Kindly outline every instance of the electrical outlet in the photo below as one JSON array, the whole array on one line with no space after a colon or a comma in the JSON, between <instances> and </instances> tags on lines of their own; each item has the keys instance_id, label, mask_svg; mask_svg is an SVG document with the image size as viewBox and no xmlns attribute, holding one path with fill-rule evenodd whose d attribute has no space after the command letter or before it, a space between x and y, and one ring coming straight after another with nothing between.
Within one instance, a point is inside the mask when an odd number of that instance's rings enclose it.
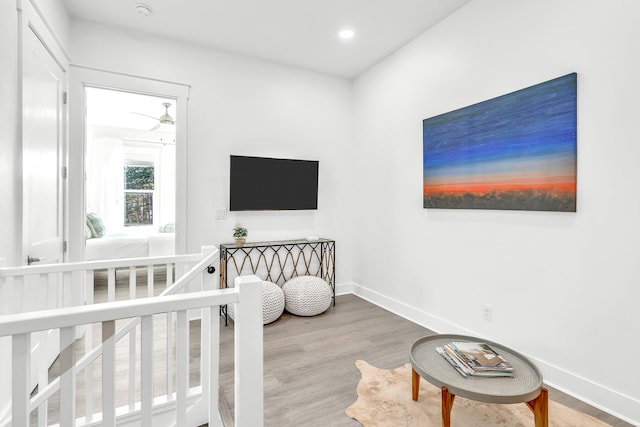
<instances>
[{"instance_id":1,"label":"electrical outlet","mask_svg":"<svg viewBox=\"0 0 640 427\"><path fill-rule=\"evenodd\" d=\"M227 219L227 211L224 209L220 209L222 210L216 210L216 219Z\"/></svg>"},{"instance_id":2,"label":"electrical outlet","mask_svg":"<svg viewBox=\"0 0 640 427\"><path fill-rule=\"evenodd\" d=\"M482 310L482 318L487 321L492 321L492 306L487 304L484 304Z\"/></svg>"}]
</instances>

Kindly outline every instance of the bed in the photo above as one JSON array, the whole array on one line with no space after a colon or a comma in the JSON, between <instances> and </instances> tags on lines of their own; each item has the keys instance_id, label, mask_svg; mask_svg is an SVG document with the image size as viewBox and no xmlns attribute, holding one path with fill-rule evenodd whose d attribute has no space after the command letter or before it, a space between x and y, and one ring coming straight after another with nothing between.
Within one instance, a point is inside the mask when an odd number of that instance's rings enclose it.
<instances>
[{"instance_id":1,"label":"bed","mask_svg":"<svg viewBox=\"0 0 640 427\"><path fill-rule=\"evenodd\" d=\"M86 215L85 234L86 243L84 260L86 261L149 257L171 255L175 253L175 226L172 222L153 231L151 227L130 227L118 232L108 232L103 221L97 214L91 212Z\"/></svg>"},{"instance_id":2,"label":"bed","mask_svg":"<svg viewBox=\"0 0 640 427\"><path fill-rule=\"evenodd\" d=\"M175 254L175 237L174 233L161 233L145 234L137 233L133 234L129 233L115 233L113 234L106 234L102 237L89 239L86 241L85 256L85 260L89 261L96 260L148 257L170 255Z\"/></svg>"},{"instance_id":3,"label":"bed","mask_svg":"<svg viewBox=\"0 0 640 427\"><path fill-rule=\"evenodd\" d=\"M110 234L108 233L101 237L88 239L86 240L85 255L85 261L112 259L133 258L171 255L175 253L175 237L174 233L154 233L150 234L134 233L127 233L123 232Z\"/></svg>"}]
</instances>

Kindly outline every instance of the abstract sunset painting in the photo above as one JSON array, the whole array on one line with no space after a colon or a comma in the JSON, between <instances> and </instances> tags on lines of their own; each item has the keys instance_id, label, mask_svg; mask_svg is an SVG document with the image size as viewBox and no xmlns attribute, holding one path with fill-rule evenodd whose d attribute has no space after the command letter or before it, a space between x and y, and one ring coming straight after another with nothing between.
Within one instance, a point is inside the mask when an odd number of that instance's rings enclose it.
<instances>
[{"instance_id":1,"label":"abstract sunset painting","mask_svg":"<svg viewBox=\"0 0 640 427\"><path fill-rule=\"evenodd\" d=\"M576 212L576 180L577 74L573 73L546 82L460 109L423 120L423 190L424 208L493 209Z\"/></svg>"}]
</instances>

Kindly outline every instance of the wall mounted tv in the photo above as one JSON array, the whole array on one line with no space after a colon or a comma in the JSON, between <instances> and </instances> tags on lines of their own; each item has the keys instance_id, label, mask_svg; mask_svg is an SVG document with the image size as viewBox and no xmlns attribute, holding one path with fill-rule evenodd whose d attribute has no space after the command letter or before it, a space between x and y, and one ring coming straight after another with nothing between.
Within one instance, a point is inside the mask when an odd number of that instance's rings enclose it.
<instances>
[{"instance_id":1,"label":"wall mounted tv","mask_svg":"<svg viewBox=\"0 0 640 427\"><path fill-rule=\"evenodd\" d=\"M318 197L318 183L319 161L242 156L230 155L230 211L284 210L316 210Z\"/></svg>"}]
</instances>

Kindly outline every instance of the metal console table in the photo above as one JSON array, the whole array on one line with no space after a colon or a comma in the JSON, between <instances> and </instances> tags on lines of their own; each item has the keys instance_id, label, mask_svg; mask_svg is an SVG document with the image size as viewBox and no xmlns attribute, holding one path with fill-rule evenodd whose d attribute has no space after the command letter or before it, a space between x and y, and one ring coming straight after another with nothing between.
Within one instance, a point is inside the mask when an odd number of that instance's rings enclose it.
<instances>
[{"instance_id":1,"label":"metal console table","mask_svg":"<svg viewBox=\"0 0 640 427\"><path fill-rule=\"evenodd\" d=\"M282 286L285 282L293 277L306 275L322 277L331 286L333 303L335 307L335 240L320 238L316 240L295 240L260 242L248 242L241 246L234 243L224 243L219 245L220 255L220 288L226 288L233 284L234 279L239 276L253 274L266 281L270 281ZM226 306L222 311L227 321Z\"/></svg>"}]
</instances>

